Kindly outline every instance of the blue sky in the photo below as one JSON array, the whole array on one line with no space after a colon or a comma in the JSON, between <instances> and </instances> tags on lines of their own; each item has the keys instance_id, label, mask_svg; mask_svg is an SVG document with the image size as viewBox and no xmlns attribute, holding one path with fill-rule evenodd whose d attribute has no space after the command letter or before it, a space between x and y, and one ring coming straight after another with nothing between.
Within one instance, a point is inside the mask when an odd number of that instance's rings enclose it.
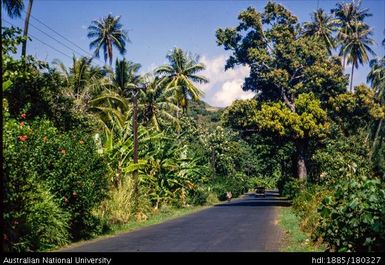
<instances>
[{"instance_id":1,"label":"blue sky","mask_svg":"<svg viewBox=\"0 0 385 265\"><path fill-rule=\"evenodd\" d=\"M202 87L206 94L204 99L209 103L216 106L227 106L236 98L246 98L251 97L253 93L243 92L240 88L243 79L248 72L248 68L240 67L229 72L224 72L223 65L228 53L216 45L215 32L217 28L237 25L237 15L249 6L253 6L261 11L267 0L243 1L219 0L197 0L173 1L159 0L155 1L113 0L35 0L32 13L30 32L33 36L61 51L66 56L35 40L28 45L28 53L49 62L56 58L61 60L68 65L74 51L86 56L83 50L88 51L87 27L93 19L97 19L110 13L114 15L122 15L121 22L128 31L131 42L127 46L126 59L142 64L142 71L146 72L161 64L166 63L165 54L174 47L179 47L200 55L202 60L207 66L206 75L212 82ZM379 56L384 55L384 48L379 45L384 36L383 31L385 27L385 0L363 0L362 6L369 9L373 16L366 20L374 29L374 38L378 44L374 49ZM318 5L328 11L335 6L337 1L327 0L277 0L290 10L302 21L310 20L310 14ZM369 67L365 66L359 68L355 73L354 84L365 82ZM78 45L81 49L67 42L38 22L35 17ZM71 50L42 33L38 29L42 30L71 48ZM7 16L3 18L21 27L23 21L19 19L10 20Z\"/></svg>"}]
</instances>

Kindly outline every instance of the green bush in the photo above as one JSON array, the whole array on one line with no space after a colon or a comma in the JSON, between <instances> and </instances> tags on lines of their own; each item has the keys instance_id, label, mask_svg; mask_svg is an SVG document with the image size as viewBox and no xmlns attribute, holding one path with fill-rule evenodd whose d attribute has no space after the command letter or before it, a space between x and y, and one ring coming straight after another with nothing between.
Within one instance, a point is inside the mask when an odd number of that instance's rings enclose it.
<instances>
[{"instance_id":1,"label":"green bush","mask_svg":"<svg viewBox=\"0 0 385 265\"><path fill-rule=\"evenodd\" d=\"M324 186L318 185L311 185L306 188L301 190L294 198L292 204L293 208L295 212L301 219L300 225L303 230L308 233L314 235L316 230L320 223L321 218L318 209L321 203L326 196L331 195L332 192Z\"/></svg>"},{"instance_id":2,"label":"green bush","mask_svg":"<svg viewBox=\"0 0 385 265\"><path fill-rule=\"evenodd\" d=\"M60 133L48 120L40 119L29 122L25 121L24 116L18 121L12 119L6 120L4 130L4 153L5 157L4 170L6 178L6 188L13 191L6 194L5 207L7 211L11 208L8 218L23 216L23 220L19 224L25 225L29 229L12 229L19 235L31 233L31 225L44 217L33 215L28 219L28 211L47 213L52 212L51 216L60 216L54 205L42 202L38 209L34 208L27 209L28 202L33 196L34 192L38 193L38 186L47 187L49 193L54 196L54 202L59 205L61 210L69 214L69 221L64 217L57 221L57 225L62 224L69 228L72 240L91 237L94 233L99 233L101 229L100 223L91 213L92 209L98 205L105 196L108 186L106 178L106 167L104 162L97 153L92 138L81 132ZM10 244L15 245L19 244L17 235L12 237ZM42 198L49 198L45 194ZM44 210L42 207L51 207ZM60 239L57 243L64 242ZM44 234L39 237L44 238Z\"/></svg>"},{"instance_id":3,"label":"green bush","mask_svg":"<svg viewBox=\"0 0 385 265\"><path fill-rule=\"evenodd\" d=\"M353 176L348 179L343 179L339 181L334 188L334 196L328 196L323 200L319 210L322 218L321 223L317 231L317 236L322 238L329 244L331 248L340 251L384 251L385 239L385 188L384 183L381 183L380 179L363 177L355 177Z\"/></svg>"},{"instance_id":4,"label":"green bush","mask_svg":"<svg viewBox=\"0 0 385 265\"><path fill-rule=\"evenodd\" d=\"M197 189L193 189L189 191L188 198L187 202L192 205L202 205L206 204L209 193L207 190L202 187L198 187Z\"/></svg>"},{"instance_id":5,"label":"green bush","mask_svg":"<svg viewBox=\"0 0 385 265\"><path fill-rule=\"evenodd\" d=\"M266 178L258 177L254 177L247 180L247 185L249 189L254 189L257 187L264 187L268 189L275 189L277 185L277 179L272 177L270 178L264 177Z\"/></svg>"},{"instance_id":6,"label":"green bush","mask_svg":"<svg viewBox=\"0 0 385 265\"><path fill-rule=\"evenodd\" d=\"M53 197L51 193L45 188L32 176L24 176L20 177L11 173L7 175L5 190L4 211L4 246L6 251L43 251L54 247L60 245L66 244L69 240L68 224L69 220L69 214L59 207L58 203Z\"/></svg>"},{"instance_id":7,"label":"green bush","mask_svg":"<svg viewBox=\"0 0 385 265\"><path fill-rule=\"evenodd\" d=\"M5 179L4 202L4 246L6 251L42 251L56 246L66 244L69 240L69 223L70 215L59 206L59 202L51 193L45 184L39 178L39 172L35 170L36 162L29 158L39 154L32 153L33 149L27 147L29 138L22 137L27 135L19 133L23 130L15 120L11 120L5 123L4 130L4 173Z\"/></svg>"},{"instance_id":8,"label":"green bush","mask_svg":"<svg viewBox=\"0 0 385 265\"><path fill-rule=\"evenodd\" d=\"M306 187L306 183L304 180L294 179L289 179L283 186L282 191L282 195L286 196L290 199L292 199L299 195L302 190Z\"/></svg>"},{"instance_id":9,"label":"green bush","mask_svg":"<svg viewBox=\"0 0 385 265\"><path fill-rule=\"evenodd\" d=\"M353 168L357 170L357 174L365 175L370 174L372 164L369 158L370 148L368 143L364 141L367 133L360 133L347 137L338 137L335 139L326 140L325 147L316 151L312 158L314 162L316 170L313 174L316 176L312 177L320 182L329 182L329 185L333 183L348 172L350 172Z\"/></svg>"}]
</instances>

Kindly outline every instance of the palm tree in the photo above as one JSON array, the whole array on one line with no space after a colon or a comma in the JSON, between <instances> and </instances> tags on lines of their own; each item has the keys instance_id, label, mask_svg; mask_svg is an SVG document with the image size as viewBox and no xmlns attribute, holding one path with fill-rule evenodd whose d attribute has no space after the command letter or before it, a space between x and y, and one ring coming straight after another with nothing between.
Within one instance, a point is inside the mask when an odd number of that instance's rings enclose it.
<instances>
[{"instance_id":1,"label":"palm tree","mask_svg":"<svg viewBox=\"0 0 385 265\"><path fill-rule=\"evenodd\" d=\"M337 34L337 39L340 45L340 57L343 53L341 51L344 47L345 36L352 32L354 28L358 23L363 27L369 28L369 26L364 23L365 18L373 15L368 13L368 9L360 9L361 4L361 0L353 0L349 3L338 3L336 8L331 10L334 14L337 20L339 30ZM343 54L343 67L345 67L346 60L346 56Z\"/></svg>"},{"instance_id":2,"label":"palm tree","mask_svg":"<svg viewBox=\"0 0 385 265\"><path fill-rule=\"evenodd\" d=\"M370 65L371 69L368 75L367 80L369 82L370 82L372 87L375 91L377 99L379 100L381 104L385 104L385 57L378 59L374 59L370 61ZM372 152L373 154L376 150L376 148L379 137L380 132L385 130L383 128L383 123L384 119L380 119L382 120L379 120L374 133Z\"/></svg>"},{"instance_id":3,"label":"palm tree","mask_svg":"<svg viewBox=\"0 0 385 265\"><path fill-rule=\"evenodd\" d=\"M73 56L72 66L68 70L63 63L58 60L54 60L53 63L57 69L64 79L65 91L62 92L67 96L72 99L75 105L75 110L78 112L85 113L86 112L89 101L99 95L102 91L104 86L107 82L106 77L106 71L96 66L91 66L92 58L84 57L77 58Z\"/></svg>"},{"instance_id":4,"label":"palm tree","mask_svg":"<svg viewBox=\"0 0 385 265\"><path fill-rule=\"evenodd\" d=\"M354 68L358 68L359 64L363 64L369 61L368 52L373 55L375 55L374 51L369 47L375 43L373 39L369 38L372 34L373 36L372 29L361 23L357 23L352 25L347 33L340 32L341 37L342 41L342 46L340 54L347 58L347 62L352 64L351 78L350 85L350 91L354 90L353 89L353 80Z\"/></svg>"},{"instance_id":5,"label":"palm tree","mask_svg":"<svg viewBox=\"0 0 385 265\"><path fill-rule=\"evenodd\" d=\"M176 124L177 128L179 127L178 120L171 114L174 113L179 112L179 108L173 103L173 93L175 88L166 89L159 78L149 74L145 76L145 89L141 91L141 99L142 103L140 104L143 114L144 124L151 124L158 132L167 122L169 123Z\"/></svg>"},{"instance_id":6,"label":"palm tree","mask_svg":"<svg viewBox=\"0 0 385 265\"><path fill-rule=\"evenodd\" d=\"M367 80L371 85L374 90L375 90L377 98L381 99L385 101L384 95L385 87L385 57L381 58L378 58L371 60L369 64L371 68L371 69L368 75Z\"/></svg>"},{"instance_id":7,"label":"palm tree","mask_svg":"<svg viewBox=\"0 0 385 265\"><path fill-rule=\"evenodd\" d=\"M306 22L304 25L304 36L315 36L324 42L329 54L333 54L331 50L335 48L336 44L334 39L333 34L336 30L337 20L331 16L325 13L323 9L317 9L312 15L312 22Z\"/></svg>"},{"instance_id":8,"label":"palm tree","mask_svg":"<svg viewBox=\"0 0 385 265\"><path fill-rule=\"evenodd\" d=\"M174 48L167 56L168 61L169 59L169 64L161 66L155 70L155 73L159 75L164 78L163 81L167 84L166 88L176 87L175 98L178 106L182 107L184 113L186 113L189 98L195 101L197 101L203 96L203 92L198 88L196 87L194 83L206 83L209 81L204 77L196 74L205 69L204 64L198 62L198 58L194 58L190 55L184 52L179 48Z\"/></svg>"},{"instance_id":9,"label":"palm tree","mask_svg":"<svg viewBox=\"0 0 385 265\"><path fill-rule=\"evenodd\" d=\"M11 18L21 17L21 12L24 8L24 1L22 0L2 0L3 7ZM25 38L22 43L22 51L21 53L22 57L26 57L27 39L28 35L29 23L30 18L33 4L33 0L29 0L28 6L27 8L26 15L24 23L24 27L23 34L24 38Z\"/></svg>"},{"instance_id":10,"label":"palm tree","mask_svg":"<svg viewBox=\"0 0 385 265\"><path fill-rule=\"evenodd\" d=\"M2 0L2 3L3 7L6 11L9 17L12 18L21 17L21 12L24 8L24 0Z\"/></svg>"},{"instance_id":11,"label":"palm tree","mask_svg":"<svg viewBox=\"0 0 385 265\"><path fill-rule=\"evenodd\" d=\"M116 59L114 74L112 80L113 86L115 91L119 94L123 96L128 98L131 96L130 91L132 87L132 84L138 85L141 81L141 77L138 73L141 66L140 64L125 60L127 59L120 60Z\"/></svg>"},{"instance_id":12,"label":"palm tree","mask_svg":"<svg viewBox=\"0 0 385 265\"><path fill-rule=\"evenodd\" d=\"M24 25L24 30L23 35L25 39L23 40L22 47L22 53L21 53L23 58L25 58L26 54L27 42L28 33L29 25L29 21L30 19L33 2L33 0L29 0L29 3L27 8L25 20Z\"/></svg>"},{"instance_id":13,"label":"palm tree","mask_svg":"<svg viewBox=\"0 0 385 265\"><path fill-rule=\"evenodd\" d=\"M102 18L98 20L93 20L88 28L88 38L92 39L90 45L90 49L95 49L94 55L99 58L99 53L101 48L103 49L103 53L105 62L109 59L109 64L112 65L113 55L113 47L117 48L122 56L126 51L126 42L130 42L126 31L122 29L122 24L118 21L120 20L120 16L113 17L110 13L107 17Z\"/></svg>"}]
</instances>

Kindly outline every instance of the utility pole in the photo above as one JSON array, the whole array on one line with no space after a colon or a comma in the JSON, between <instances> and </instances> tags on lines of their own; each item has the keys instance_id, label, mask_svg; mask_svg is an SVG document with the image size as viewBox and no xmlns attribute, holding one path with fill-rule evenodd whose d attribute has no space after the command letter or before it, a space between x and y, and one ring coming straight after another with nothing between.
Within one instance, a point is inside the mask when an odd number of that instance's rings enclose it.
<instances>
[{"instance_id":1,"label":"utility pole","mask_svg":"<svg viewBox=\"0 0 385 265\"><path fill-rule=\"evenodd\" d=\"M133 140L134 144L133 157L133 161L136 166L138 163L139 139L138 141L138 99L139 87L135 86L132 91L133 115ZM135 168L132 175L133 179L134 197L135 195L134 201L134 205L133 210L136 211L138 206L139 188L138 170L139 169Z\"/></svg>"}]
</instances>

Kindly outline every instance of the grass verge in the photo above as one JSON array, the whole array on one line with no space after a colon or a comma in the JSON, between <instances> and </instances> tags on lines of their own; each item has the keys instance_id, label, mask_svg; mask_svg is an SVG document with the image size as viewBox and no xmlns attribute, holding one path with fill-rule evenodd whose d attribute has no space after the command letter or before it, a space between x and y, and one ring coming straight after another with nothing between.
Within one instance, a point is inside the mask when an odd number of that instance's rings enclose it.
<instances>
[{"instance_id":1,"label":"grass verge","mask_svg":"<svg viewBox=\"0 0 385 265\"><path fill-rule=\"evenodd\" d=\"M313 243L308 235L300 229L300 219L296 216L291 207L287 208L281 208L279 215L279 224L285 233L284 245L281 251L288 252L323 252L327 249L321 245L317 245Z\"/></svg>"},{"instance_id":2,"label":"grass verge","mask_svg":"<svg viewBox=\"0 0 385 265\"><path fill-rule=\"evenodd\" d=\"M133 220L128 222L129 223L111 225L109 230L106 234L102 235L90 240L81 241L77 242L64 246L60 247L61 248L50 250L53 251L63 250L69 248L80 246L87 243L96 241L107 238L112 237L118 234L133 231L142 228L161 223L184 216L188 215L192 213L200 211L210 207L211 206L192 206L194 207L178 208L166 208L160 211L156 214L151 215L147 220L143 221L137 221Z\"/></svg>"}]
</instances>

